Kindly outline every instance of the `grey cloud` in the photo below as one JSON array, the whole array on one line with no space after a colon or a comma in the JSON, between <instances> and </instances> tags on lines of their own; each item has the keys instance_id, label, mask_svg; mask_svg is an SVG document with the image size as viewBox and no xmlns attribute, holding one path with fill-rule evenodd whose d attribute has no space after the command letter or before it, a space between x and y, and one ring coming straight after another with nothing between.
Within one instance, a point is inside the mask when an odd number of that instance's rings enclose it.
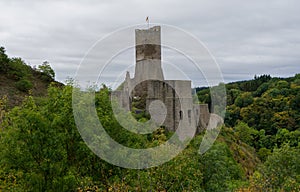
<instances>
[{"instance_id":1,"label":"grey cloud","mask_svg":"<svg viewBox=\"0 0 300 192\"><path fill-rule=\"evenodd\" d=\"M130 0L98 1L94 0L88 1L38 1L34 0L18 1L0 1L0 38L1 46L5 46L9 55L21 57L27 62L34 66L40 64L45 60L49 60L56 72L58 80L63 81L69 76L73 75L86 52L98 39L121 27L145 22L145 17L150 15L150 22L168 24L180 27L194 35L208 47L220 66L226 82L251 78L256 74L267 73L276 76L290 76L300 72L299 60L300 42L300 16L298 12L300 2L296 0L276 0L272 1L264 0L245 1L231 0L226 1L220 0L215 1L201 0L179 1L167 0L163 1L157 0L146 1ZM202 77L197 78L200 86ZM125 61L132 63L132 58ZM121 67L125 65L118 62ZM116 66L113 70L118 70Z\"/></svg>"}]
</instances>

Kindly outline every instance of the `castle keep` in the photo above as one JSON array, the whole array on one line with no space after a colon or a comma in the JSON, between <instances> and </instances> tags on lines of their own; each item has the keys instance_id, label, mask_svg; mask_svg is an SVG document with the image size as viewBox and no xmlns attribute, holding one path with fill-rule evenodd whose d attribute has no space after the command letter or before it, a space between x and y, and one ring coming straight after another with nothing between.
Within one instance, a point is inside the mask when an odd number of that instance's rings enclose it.
<instances>
[{"instance_id":1,"label":"castle keep","mask_svg":"<svg viewBox=\"0 0 300 192\"><path fill-rule=\"evenodd\" d=\"M197 132L207 128L211 115L209 112L207 104L195 104L193 101L191 85L191 81L187 80L165 80L161 64L161 30L160 26L155 26L148 29L135 29L135 42L136 58L135 73L133 78L131 78L129 72L126 73L126 78L122 85L120 90L113 92L113 95L117 98L119 105L128 110L133 110L137 113L144 112L149 113L153 119L170 131L175 131L180 123L180 126L196 128Z\"/></svg>"}]
</instances>

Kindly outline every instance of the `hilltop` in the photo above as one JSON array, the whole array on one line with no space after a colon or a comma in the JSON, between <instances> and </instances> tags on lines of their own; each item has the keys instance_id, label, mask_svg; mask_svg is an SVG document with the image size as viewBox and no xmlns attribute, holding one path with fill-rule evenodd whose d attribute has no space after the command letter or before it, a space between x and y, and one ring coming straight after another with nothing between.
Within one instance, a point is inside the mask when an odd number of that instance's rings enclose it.
<instances>
[{"instance_id":1,"label":"hilltop","mask_svg":"<svg viewBox=\"0 0 300 192\"><path fill-rule=\"evenodd\" d=\"M58 86L62 86L62 84L54 80L55 75L54 70L51 68L49 63L45 61L45 62L36 68L33 68L25 63L21 58L9 58L5 52L4 48L0 46L0 98L6 98L8 103L7 103L9 108L16 106L21 104L23 100L26 95L31 95L35 97L45 97L47 94L47 90L48 86L52 83L56 83Z\"/></svg>"}]
</instances>

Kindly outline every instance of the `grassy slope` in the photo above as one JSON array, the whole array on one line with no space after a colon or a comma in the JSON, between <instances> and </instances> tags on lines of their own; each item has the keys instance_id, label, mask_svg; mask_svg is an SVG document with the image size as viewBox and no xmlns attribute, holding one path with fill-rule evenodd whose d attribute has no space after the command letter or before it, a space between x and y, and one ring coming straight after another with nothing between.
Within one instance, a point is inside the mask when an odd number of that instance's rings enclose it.
<instances>
[{"instance_id":1,"label":"grassy slope","mask_svg":"<svg viewBox=\"0 0 300 192\"><path fill-rule=\"evenodd\" d=\"M9 77L9 75L1 73L0 78L0 98L7 97L8 107L11 108L13 107L21 104L25 96L30 94L31 95L35 97L45 97L47 94L47 89L50 84L50 83L55 82L59 86L63 86L63 84L55 81L56 80L50 79L44 79L42 73L34 70L30 70L32 74L29 79L32 83L33 85L32 90L31 88L29 92L20 91L16 86L16 82L18 81L13 78Z\"/></svg>"}]
</instances>

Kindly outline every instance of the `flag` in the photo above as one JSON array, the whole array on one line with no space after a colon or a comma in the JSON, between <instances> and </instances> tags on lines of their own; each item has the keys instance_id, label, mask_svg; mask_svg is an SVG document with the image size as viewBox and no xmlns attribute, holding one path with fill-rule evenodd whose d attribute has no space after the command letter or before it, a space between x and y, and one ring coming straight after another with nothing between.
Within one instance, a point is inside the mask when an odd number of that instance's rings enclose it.
<instances>
[{"instance_id":1,"label":"flag","mask_svg":"<svg viewBox=\"0 0 300 192\"><path fill-rule=\"evenodd\" d=\"M149 19L147 15L146 20L146 22L149 22Z\"/></svg>"}]
</instances>

